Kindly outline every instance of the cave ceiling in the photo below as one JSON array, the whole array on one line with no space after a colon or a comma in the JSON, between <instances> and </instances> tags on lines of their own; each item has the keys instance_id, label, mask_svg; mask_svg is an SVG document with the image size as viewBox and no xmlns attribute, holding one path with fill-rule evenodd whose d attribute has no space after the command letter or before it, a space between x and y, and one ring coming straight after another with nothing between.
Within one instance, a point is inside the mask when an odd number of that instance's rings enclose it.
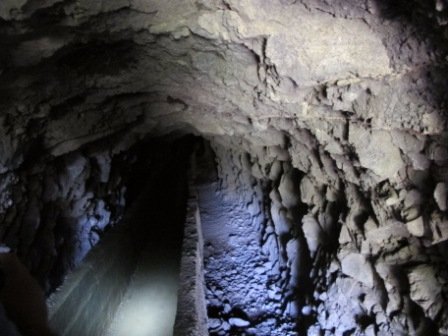
<instances>
[{"instance_id":1,"label":"cave ceiling","mask_svg":"<svg viewBox=\"0 0 448 336\"><path fill-rule=\"evenodd\" d=\"M0 86L2 118L0 171L17 168L32 150L38 148L56 156L75 150L86 143L123 133L133 143L148 134L159 135L177 131L232 139L232 143L244 148L263 147L294 151L296 139L302 146L310 136L334 159L353 153L376 181L393 177L406 162L401 153L418 152L410 139L403 139L403 132L420 142L424 136L442 134L445 126L444 112L445 52L443 45L443 3L433 6L418 2L400 7L400 2L366 1L220 1L184 0L168 1L128 0L98 1L76 0L17 1L7 0L0 4L0 35L3 43L0 52Z\"/></svg>"}]
</instances>

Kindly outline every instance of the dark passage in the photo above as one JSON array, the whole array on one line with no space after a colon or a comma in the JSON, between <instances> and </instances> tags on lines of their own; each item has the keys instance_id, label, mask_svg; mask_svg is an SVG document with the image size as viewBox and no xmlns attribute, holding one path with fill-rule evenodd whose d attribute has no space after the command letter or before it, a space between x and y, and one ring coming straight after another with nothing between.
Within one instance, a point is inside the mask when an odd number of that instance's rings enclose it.
<instances>
[{"instance_id":1,"label":"dark passage","mask_svg":"<svg viewBox=\"0 0 448 336\"><path fill-rule=\"evenodd\" d=\"M153 167L152 171L139 168L139 173L134 175L131 184L134 201L122 223L110 231L76 271L70 275L62 287L51 300L51 325L62 335L156 335L160 336L171 335L176 312L183 223L184 223L187 188L186 178L190 144L190 140L183 140L171 145L160 143L146 147L146 150L156 150L146 160L146 168ZM138 183L145 186L143 192L136 198Z\"/></svg>"}]
</instances>

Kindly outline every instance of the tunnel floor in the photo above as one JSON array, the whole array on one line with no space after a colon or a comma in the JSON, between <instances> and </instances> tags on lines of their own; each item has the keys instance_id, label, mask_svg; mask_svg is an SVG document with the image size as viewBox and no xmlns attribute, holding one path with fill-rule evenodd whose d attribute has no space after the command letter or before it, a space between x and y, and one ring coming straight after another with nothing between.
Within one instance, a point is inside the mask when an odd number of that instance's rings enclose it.
<instances>
[{"instance_id":1,"label":"tunnel floor","mask_svg":"<svg viewBox=\"0 0 448 336\"><path fill-rule=\"evenodd\" d=\"M199 161L197 188L204 244L204 263L209 334L213 336L224 335L271 336L280 336L297 335L294 329L296 324L289 317L285 316L285 308L281 298L283 284L274 264L262 251L260 241L262 226L265 219L261 211L243 201L244 198L233 190L222 187L220 181L215 174L211 173L212 166L210 158L205 155ZM251 196L250 186L247 187Z\"/></svg>"},{"instance_id":2,"label":"tunnel floor","mask_svg":"<svg viewBox=\"0 0 448 336\"><path fill-rule=\"evenodd\" d=\"M63 285L49 301L50 309L50 322L53 328L59 335L112 336L172 336L176 313L182 238L182 231L185 217L186 187L185 166L174 161L170 166L163 169L161 175L148 184L143 192L133 203L122 223L108 232L100 243L89 254L81 266L68 276Z\"/></svg>"},{"instance_id":3,"label":"tunnel floor","mask_svg":"<svg viewBox=\"0 0 448 336\"><path fill-rule=\"evenodd\" d=\"M159 203L159 216L154 217L150 212L142 210L138 215L146 218L152 229L140 253L137 264L124 297L105 335L110 336L172 336L177 306L177 297L179 282L180 252L179 230L174 230L178 225L179 218L175 218L176 212Z\"/></svg>"},{"instance_id":4,"label":"tunnel floor","mask_svg":"<svg viewBox=\"0 0 448 336\"><path fill-rule=\"evenodd\" d=\"M163 246L154 246L150 240L142 252L137 266L125 295L109 328L105 335L110 336L121 336L125 335L140 336L158 335L163 336L171 336L173 332L173 327L175 319L177 303L177 295L179 279L179 256L177 252Z\"/></svg>"}]
</instances>

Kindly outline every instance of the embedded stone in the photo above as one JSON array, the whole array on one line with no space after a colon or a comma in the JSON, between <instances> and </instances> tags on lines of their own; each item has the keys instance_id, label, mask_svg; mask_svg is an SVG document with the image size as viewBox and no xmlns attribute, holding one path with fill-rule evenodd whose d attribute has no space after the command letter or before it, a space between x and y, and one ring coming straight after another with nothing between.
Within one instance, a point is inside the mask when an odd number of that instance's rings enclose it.
<instances>
[{"instance_id":1,"label":"embedded stone","mask_svg":"<svg viewBox=\"0 0 448 336\"><path fill-rule=\"evenodd\" d=\"M423 237L425 233L425 228L424 221L422 216L419 217L411 221L406 223L406 226L409 232L410 233L415 236L418 237Z\"/></svg>"},{"instance_id":2,"label":"embedded stone","mask_svg":"<svg viewBox=\"0 0 448 336\"><path fill-rule=\"evenodd\" d=\"M375 131L370 131L356 124L350 125L349 140L354 147L359 158L359 160L362 166L373 171L380 179L393 178L396 173L404 166L404 163L399 150L394 144L391 136L388 132L379 130Z\"/></svg>"},{"instance_id":3,"label":"embedded stone","mask_svg":"<svg viewBox=\"0 0 448 336\"><path fill-rule=\"evenodd\" d=\"M391 220L385 224L385 225L369 231L365 235L367 240L372 250L375 254L381 252L385 252L390 251L395 249L399 246L401 242L408 238L410 236L408 231L406 227L402 222Z\"/></svg>"},{"instance_id":4,"label":"embedded stone","mask_svg":"<svg viewBox=\"0 0 448 336\"><path fill-rule=\"evenodd\" d=\"M313 257L318 248L323 242L323 232L321 227L315 218L311 215L305 215L302 220L302 229L306 239L309 250Z\"/></svg>"},{"instance_id":5,"label":"embedded stone","mask_svg":"<svg viewBox=\"0 0 448 336\"><path fill-rule=\"evenodd\" d=\"M241 318L233 317L229 319L229 321L230 325L241 328L246 327L250 325L250 322Z\"/></svg>"},{"instance_id":6,"label":"embedded stone","mask_svg":"<svg viewBox=\"0 0 448 336\"><path fill-rule=\"evenodd\" d=\"M278 190L280 194L283 205L288 208L293 207L298 205L299 201L299 180L298 175L296 171L292 169L287 172L283 174L279 185Z\"/></svg>"},{"instance_id":7,"label":"embedded stone","mask_svg":"<svg viewBox=\"0 0 448 336\"><path fill-rule=\"evenodd\" d=\"M350 253L341 260L342 272L352 278L362 283L368 287L373 288L375 284L374 270L371 264L363 255L355 253Z\"/></svg>"},{"instance_id":8,"label":"embedded stone","mask_svg":"<svg viewBox=\"0 0 448 336\"><path fill-rule=\"evenodd\" d=\"M350 243L351 241L351 237L349 233L348 229L346 225L343 225L340 232L339 239L338 237L339 244L344 245L342 244Z\"/></svg>"},{"instance_id":9,"label":"embedded stone","mask_svg":"<svg viewBox=\"0 0 448 336\"><path fill-rule=\"evenodd\" d=\"M410 287L410 296L412 300L420 306L429 318L434 319L443 307L441 296L442 296L441 285L437 280L434 268L429 265L419 265L411 270L408 275Z\"/></svg>"},{"instance_id":10,"label":"embedded stone","mask_svg":"<svg viewBox=\"0 0 448 336\"><path fill-rule=\"evenodd\" d=\"M445 183L441 182L436 185L436 187L434 191L434 198L438 206L441 211L446 211L447 209L447 188Z\"/></svg>"}]
</instances>

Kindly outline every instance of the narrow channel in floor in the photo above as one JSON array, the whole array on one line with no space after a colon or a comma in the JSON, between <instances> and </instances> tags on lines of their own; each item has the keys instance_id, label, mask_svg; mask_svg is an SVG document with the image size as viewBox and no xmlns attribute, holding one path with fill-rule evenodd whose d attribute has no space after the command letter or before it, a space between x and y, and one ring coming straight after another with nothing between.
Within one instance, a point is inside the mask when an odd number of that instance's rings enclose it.
<instances>
[{"instance_id":1,"label":"narrow channel in floor","mask_svg":"<svg viewBox=\"0 0 448 336\"><path fill-rule=\"evenodd\" d=\"M187 155L183 155L183 161L174 158L157 173L153 172L149 182L143 181L147 186L130 208L122 223L107 233L102 241L91 252L79 268L69 275L63 285L50 299L50 322L55 331L62 336L100 336L172 336L176 313L183 226L185 217L185 205L187 193L186 172Z\"/></svg>"}]
</instances>

